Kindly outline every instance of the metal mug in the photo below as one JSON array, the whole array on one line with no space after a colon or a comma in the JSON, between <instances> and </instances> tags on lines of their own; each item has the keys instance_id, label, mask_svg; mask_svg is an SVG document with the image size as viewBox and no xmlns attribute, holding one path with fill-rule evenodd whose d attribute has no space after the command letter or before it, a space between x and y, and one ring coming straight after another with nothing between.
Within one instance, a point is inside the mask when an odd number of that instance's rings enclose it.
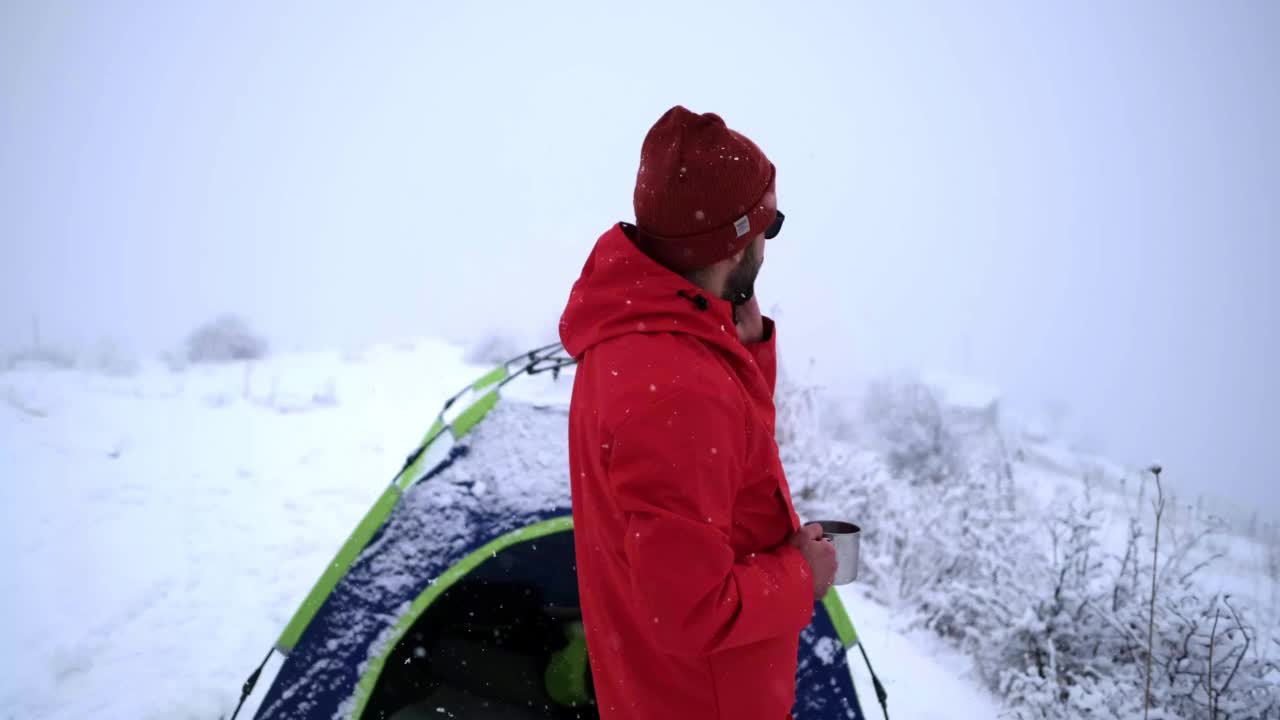
<instances>
[{"instance_id":1,"label":"metal mug","mask_svg":"<svg viewBox=\"0 0 1280 720\"><path fill-rule=\"evenodd\" d=\"M834 585L844 585L852 582L858 577L861 528L853 523L828 520L818 522L822 529L824 538L831 541L835 547L837 560L837 568L834 580Z\"/></svg>"}]
</instances>

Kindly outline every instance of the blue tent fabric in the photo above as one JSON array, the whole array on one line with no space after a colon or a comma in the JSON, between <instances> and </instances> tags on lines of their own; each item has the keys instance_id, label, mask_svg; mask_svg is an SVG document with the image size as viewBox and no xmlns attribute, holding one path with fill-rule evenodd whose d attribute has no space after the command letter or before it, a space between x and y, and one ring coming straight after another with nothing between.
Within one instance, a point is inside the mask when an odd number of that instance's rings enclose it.
<instances>
[{"instance_id":1,"label":"blue tent fabric","mask_svg":"<svg viewBox=\"0 0 1280 720\"><path fill-rule=\"evenodd\" d=\"M818 602L811 624L801 633L797 676L796 703L792 712L795 720L865 720L850 673L847 650L840 641L833 623L824 606Z\"/></svg>"},{"instance_id":2,"label":"blue tent fabric","mask_svg":"<svg viewBox=\"0 0 1280 720\"><path fill-rule=\"evenodd\" d=\"M449 568L499 535L569 513L568 508L514 515L483 508L474 496L468 501L454 497L455 503L422 514L415 504L403 501L394 509L382 534L370 544L335 588L280 669L256 716L259 720L344 717L343 707L355 693L361 666L380 648L375 646L418 595ZM415 532L418 527L433 521L452 528L466 527L464 532L448 537L436 532ZM468 496L452 486L440 484L431 495ZM389 548L415 544L421 551L404 554L387 552ZM387 572L389 561L398 565L394 573ZM397 543L382 542L393 535Z\"/></svg>"}]
</instances>

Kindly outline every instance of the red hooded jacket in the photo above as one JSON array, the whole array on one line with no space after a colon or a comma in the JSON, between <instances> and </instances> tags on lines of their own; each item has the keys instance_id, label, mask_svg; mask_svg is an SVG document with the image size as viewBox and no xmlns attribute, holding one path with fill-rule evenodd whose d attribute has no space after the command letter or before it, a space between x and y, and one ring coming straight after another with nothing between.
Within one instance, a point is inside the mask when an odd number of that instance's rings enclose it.
<instances>
[{"instance_id":1,"label":"red hooded jacket","mask_svg":"<svg viewBox=\"0 0 1280 720\"><path fill-rule=\"evenodd\" d=\"M767 341L745 346L737 337L730 306L640 253L619 224L600 237L571 293L559 330L565 347L578 361L569 421L570 470L580 599L597 701L604 720L785 720L794 702L799 633L811 621L814 605L813 579L803 555L785 542L799 526L774 440L775 335L766 319Z\"/></svg>"}]
</instances>

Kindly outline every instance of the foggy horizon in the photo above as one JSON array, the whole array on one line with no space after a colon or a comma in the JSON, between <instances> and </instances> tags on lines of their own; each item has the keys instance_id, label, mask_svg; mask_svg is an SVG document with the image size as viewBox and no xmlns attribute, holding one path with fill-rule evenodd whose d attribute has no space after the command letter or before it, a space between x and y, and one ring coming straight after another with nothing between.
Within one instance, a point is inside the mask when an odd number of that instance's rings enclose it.
<instances>
[{"instance_id":1,"label":"foggy horizon","mask_svg":"<svg viewBox=\"0 0 1280 720\"><path fill-rule=\"evenodd\" d=\"M789 217L782 235L769 243L758 288L763 308L778 308L780 350L788 373L834 385L907 369L970 378L1000 390L1014 408L1042 417L1068 408L1068 434L1122 463L1162 462L1174 484L1274 515L1280 504L1278 299L1272 276L1280 267L1280 4L1139 3L1119 6L991 4L983 14L929 6L882 7L834 4L637 7L579 3L557 8L386 4L347 16L333 6L14 3L0 9L0 232L10 261L0 267L0 351L28 346L37 317L43 344L88 351L106 338L145 358L176 347L194 327L224 313L242 314L274 347L343 348L414 336L467 340L498 331L530 345L553 341L559 312L595 239L615 221L631 219L631 188L644 132L672 104L715 113L759 144L778 168L779 206Z\"/></svg>"}]
</instances>

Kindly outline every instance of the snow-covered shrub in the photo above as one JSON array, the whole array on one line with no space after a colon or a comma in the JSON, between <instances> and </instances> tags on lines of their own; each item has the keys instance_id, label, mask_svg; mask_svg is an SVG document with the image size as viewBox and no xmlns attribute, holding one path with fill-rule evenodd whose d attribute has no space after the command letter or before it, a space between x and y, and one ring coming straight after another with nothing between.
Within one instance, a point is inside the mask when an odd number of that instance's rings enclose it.
<instances>
[{"instance_id":1,"label":"snow-covered shrub","mask_svg":"<svg viewBox=\"0 0 1280 720\"><path fill-rule=\"evenodd\" d=\"M919 381L898 381L878 382L871 387L866 400L865 417L869 427L873 428L891 473L914 484L939 484L959 478L965 471L957 441L947 425L940 402L932 389Z\"/></svg>"},{"instance_id":2,"label":"snow-covered shrub","mask_svg":"<svg viewBox=\"0 0 1280 720\"><path fill-rule=\"evenodd\" d=\"M260 359L266 356L268 349L266 340L254 332L243 318L235 315L224 315L198 328L187 338L185 345L185 360L191 364L219 363Z\"/></svg>"},{"instance_id":3,"label":"snow-covered shrub","mask_svg":"<svg viewBox=\"0 0 1280 720\"><path fill-rule=\"evenodd\" d=\"M815 451L824 445L827 436L823 431L821 413L822 404L821 399L822 387L795 382L783 367L778 372L777 389L775 396L776 419L775 424L775 438L780 447L790 447L807 452Z\"/></svg>"},{"instance_id":4,"label":"snow-covered shrub","mask_svg":"<svg viewBox=\"0 0 1280 720\"><path fill-rule=\"evenodd\" d=\"M34 346L13 351L6 354L0 364L5 370L11 370L25 368L57 369L62 370L74 368L77 364L76 357L71 353L60 349L43 346Z\"/></svg>"},{"instance_id":5,"label":"snow-covered shrub","mask_svg":"<svg viewBox=\"0 0 1280 720\"><path fill-rule=\"evenodd\" d=\"M1152 508L1144 482L1133 488L1139 496L1128 517L1111 517L1093 497L1093 485L1107 479L1085 475L1078 498L1064 500L1046 520L1017 511L1009 456L998 424L958 419L926 387L915 384L882 384L871 392L860 432L833 434L823 389L801 386L782 377L779 384L777 438L797 509L805 519L844 518L863 525L860 583L907 623L929 628L967 652L990 689L1005 699L1009 718L1051 720L1142 717L1144 701L1152 566L1151 543L1142 530ZM1238 607L1199 578L1201 570L1216 558L1204 541L1220 528L1197 514L1183 511L1162 526L1152 648L1152 718L1280 718L1280 672L1272 659L1280 647L1260 647L1260 634L1248 621L1249 608ZM1124 553L1108 552L1102 540L1117 522L1128 524Z\"/></svg>"},{"instance_id":6,"label":"snow-covered shrub","mask_svg":"<svg viewBox=\"0 0 1280 720\"><path fill-rule=\"evenodd\" d=\"M959 444L946 427L942 409L928 388L915 382L879 385L871 392L864 417L874 449L862 448L822 434L821 388L800 386L787 381L780 384L776 435L798 509L807 517L846 518L863 526L861 577L886 604L913 607L921 624L960 641L971 633L971 618L996 599L984 589L1014 574L1023 543L1017 524L1007 517L1012 505L1002 497L1010 488L990 474L967 470Z\"/></svg>"},{"instance_id":7,"label":"snow-covered shrub","mask_svg":"<svg viewBox=\"0 0 1280 720\"><path fill-rule=\"evenodd\" d=\"M860 581L869 585L883 602L890 601L893 574L892 533L902 519L892 516L910 505L904 502L887 500L886 495L894 488L879 453L858 448L842 439L823 432L823 388L797 382L782 368L775 396L776 413L775 436L797 511L805 520L840 519L854 522L862 526Z\"/></svg>"},{"instance_id":8,"label":"snow-covered shrub","mask_svg":"<svg viewBox=\"0 0 1280 720\"><path fill-rule=\"evenodd\" d=\"M276 382L273 378L271 392L264 398L258 398L250 397L251 401L263 407L269 408L283 414L294 414L335 407L338 405L336 382L333 378L329 378L326 382L308 394L292 392L280 392L276 386Z\"/></svg>"},{"instance_id":9,"label":"snow-covered shrub","mask_svg":"<svg viewBox=\"0 0 1280 720\"><path fill-rule=\"evenodd\" d=\"M1160 636L1163 654L1156 653L1155 681L1165 687L1165 693L1153 693L1159 704L1182 717L1213 716L1227 720L1239 718L1280 718L1280 666L1258 653L1259 632L1243 618L1229 596L1215 594L1203 602L1191 596L1185 604L1167 604L1163 613L1158 613L1168 624L1161 627Z\"/></svg>"},{"instance_id":10,"label":"snow-covered shrub","mask_svg":"<svg viewBox=\"0 0 1280 720\"><path fill-rule=\"evenodd\" d=\"M1047 530L1052 542L1050 562L1027 566L1013 590L1016 598L1006 607L995 609L988 623L992 632L984 644L974 648L978 669L994 691L1005 698L1012 718L1041 718L1134 717L1141 708L1141 695L1132 680L1140 671L1139 626L1110 626L1100 609L1111 602L1101 576L1105 557L1098 539L1101 511L1086 499L1083 505L1070 504L1049 521Z\"/></svg>"},{"instance_id":11,"label":"snow-covered shrub","mask_svg":"<svg viewBox=\"0 0 1280 720\"><path fill-rule=\"evenodd\" d=\"M988 642L991 619L1013 612L1017 606L1017 585L1026 581L1026 568L1035 566L1038 560L1025 528L1013 514L1007 496L1009 489L994 472L978 472L976 467L956 481L940 487L927 487L921 490L925 502L935 502L942 509L925 533L915 541L916 545L938 544L929 555L936 565L918 574L919 587L911 597L916 607L920 624L953 641L970 652Z\"/></svg>"},{"instance_id":12,"label":"snow-covered shrub","mask_svg":"<svg viewBox=\"0 0 1280 720\"><path fill-rule=\"evenodd\" d=\"M890 482L877 506L903 505L903 518L888 532L893 563L895 596L915 610L918 623L964 645L983 637L983 620L991 605L1003 603L1006 586L1026 561L1024 532L1012 514L1011 485L1005 482L1003 463L988 462L986 449L1000 445L985 436L999 433L995 423L972 424L965 414L970 436L966 442L956 434L936 393L928 385L912 380L875 384L867 397L864 416L884 457Z\"/></svg>"},{"instance_id":13,"label":"snow-covered shrub","mask_svg":"<svg viewBox=\"0 0 1280 720\"><path fill-rule=\"evenodd\" d=\"M130 376L135 374L139 368L138 359L114 341L105 339L78 356L64 349L42 345L35 345L0 356L0 370L31 368L66 370L75 368L115 376Z\"/></svg>"},{"instance_id":14,"label":"snow-covered shrub","mask_svg":"<svg viewBox=\"0 0 1280 720\"><path fill-rule=\"evenodd\" d=\"M112 376L127 377L135 375L138 371L140 366L137 357L113 340L105 339L98 343L94 350L91 362L93 370Z\"/></svg>"},{"instance_id":15,"label":"snow-covered shrub","mask_svg":"<svg viewBox=\"0 0 1280 720\"><path fill-rule=\"evenodd\" d=\"M912 559L907 554L909 531L908 509L913 505L895 496L906 489L888 475L879 454L834 441L824 447L803 453L791 445L780 445L782 460L786 468L797 512L806 520L834 519L854 522L862 528L859 582L869 587L876 598L886 604L894 604L901 593L897 583L902 574L901 568Z\"/></svg>"},{"instance_id":16,"label":"snow-covered shrub","mask_svg":"<svg viewBox=\"0 0 1280 720\"><path fill-rule=\"evenodd\" d=\"M1118 557L1105 553L1100 542L1101 511L1086 495L1083 505L1072 503L1049 521L1052 555L1048 565L1028 567L1016 590L1018 598L1008 612L995 611L989 641L975 650L978 667L993 690L1006 699L1010 717L1052 719L1137 717L1144 711L1148 620L1151 614L1151 552L1144 542L1139 519L1132 519L1125 553ZM1256 651L1257 633L1223 594L1202 598L1195 577L1202 566L1185 567L1192 548L1185 544L1164 546L1167 557L1156 576L1154 636L1151 643L1153 717L1210 717L1210 687L1217 718L1273 718L1280 708L1276 687L1280 671Z\"/></svg>"},{"instance_id":17,"label":"snow-covered shrub","mask_svg":"<svg viewBox=\"0 0 1280 720\"><path fill-rule=\"evenodd\" d=\"M468 346L464 356L464 361L470 364L481 365L497 365L507 361L529 348L519 346L515 339L508 334L497 330L490 330L481 335L478 340Z\"/></svg>"}]
</instances>

